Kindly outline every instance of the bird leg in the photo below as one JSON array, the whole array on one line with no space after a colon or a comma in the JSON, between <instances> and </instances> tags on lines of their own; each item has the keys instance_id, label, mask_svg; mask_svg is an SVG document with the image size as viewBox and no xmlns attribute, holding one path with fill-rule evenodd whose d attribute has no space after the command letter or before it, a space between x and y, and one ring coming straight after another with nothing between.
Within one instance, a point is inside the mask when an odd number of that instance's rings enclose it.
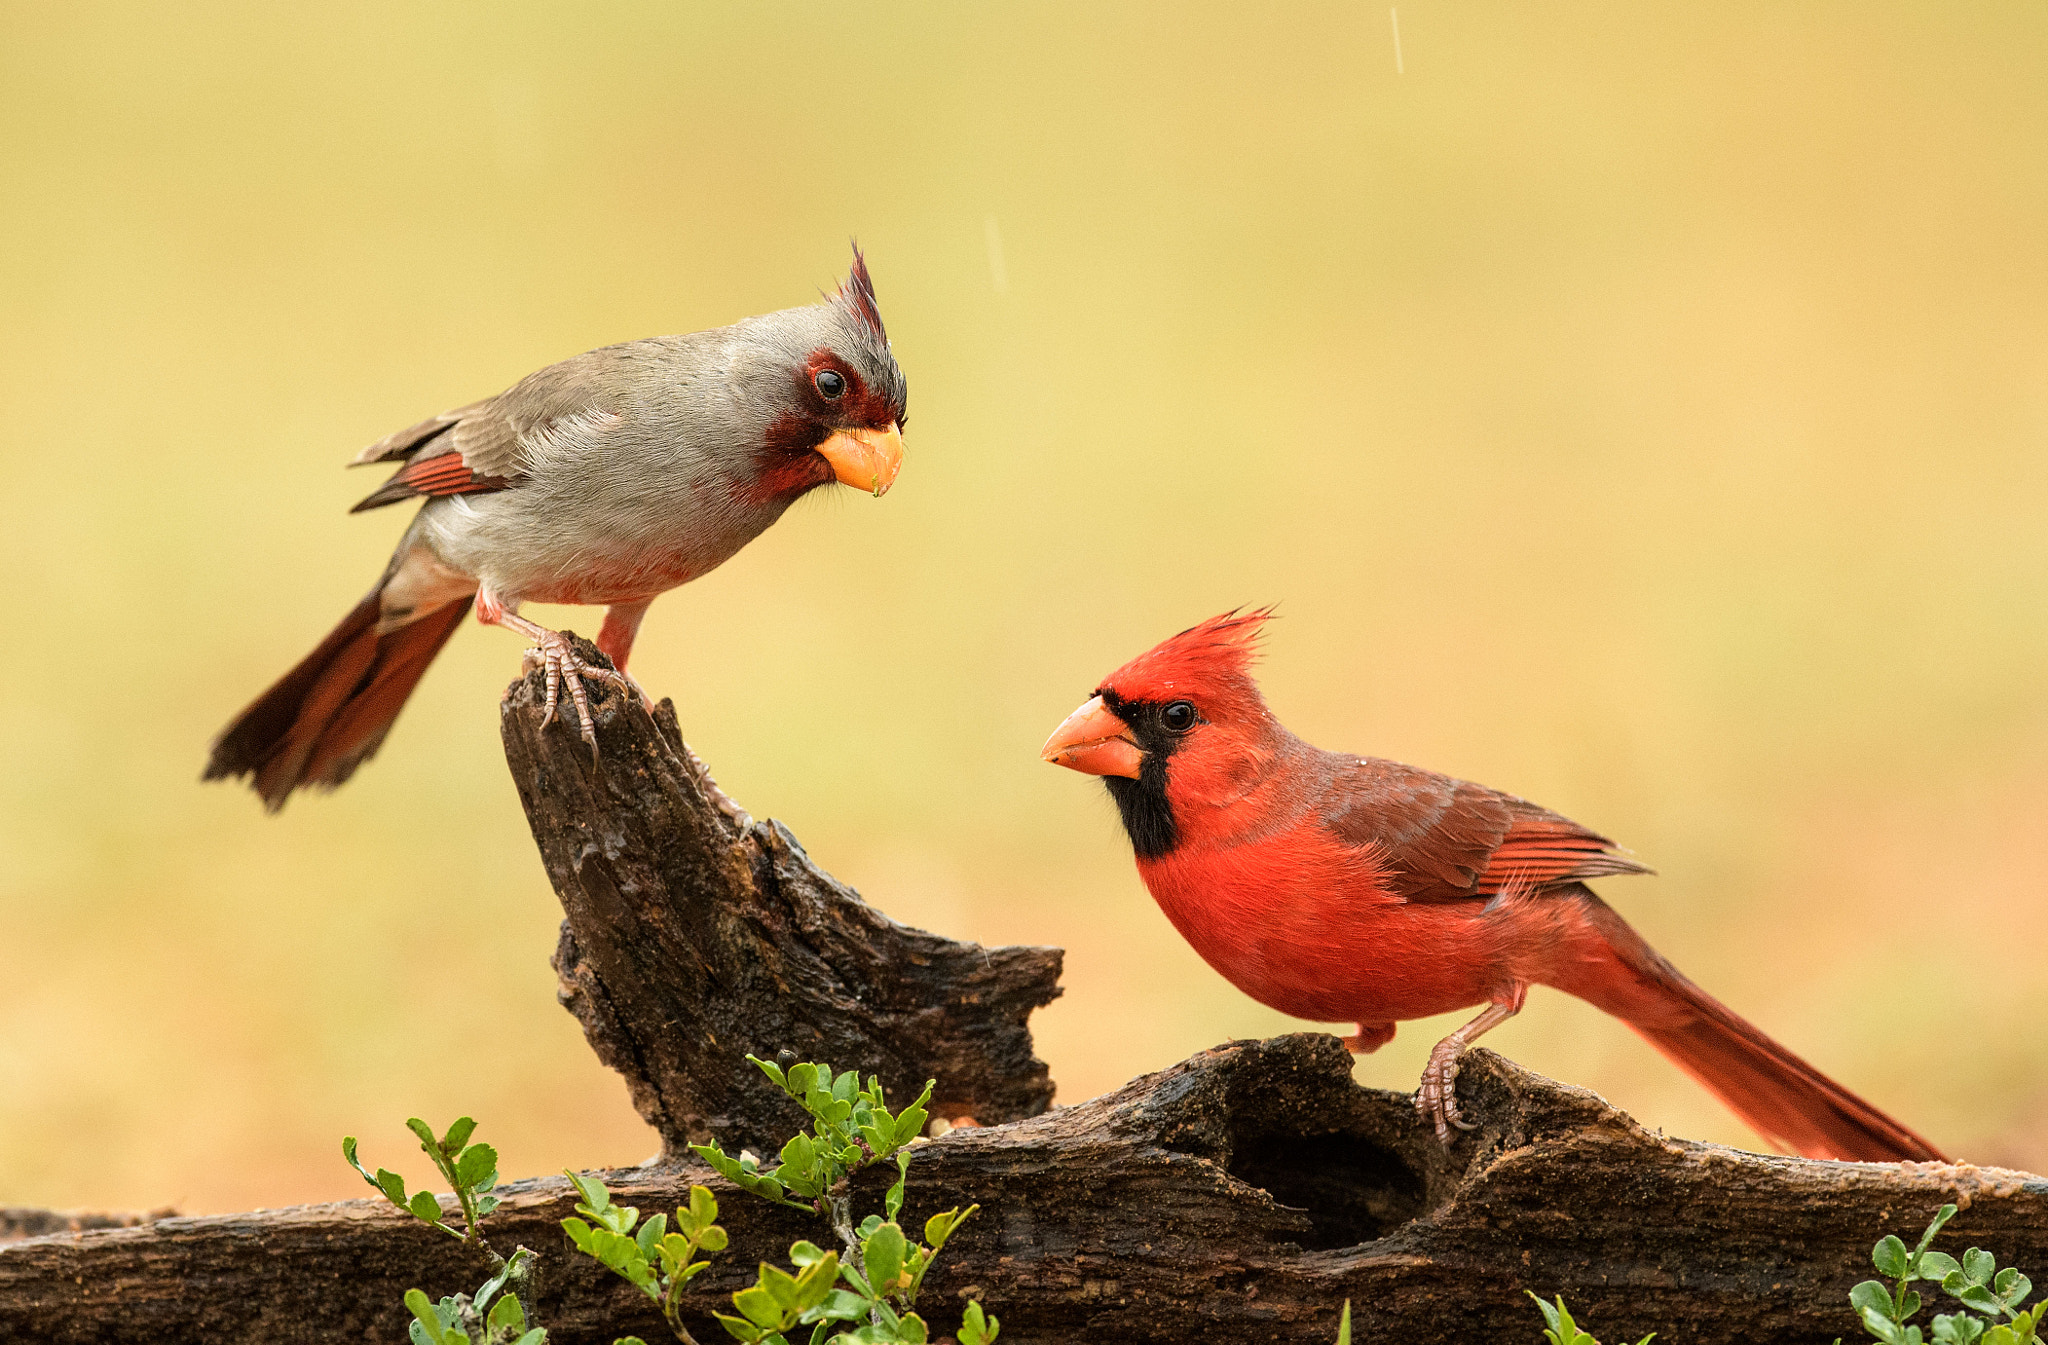
<instances>
[{"instance_id":1,"label":"bird leg","mask_svg":"<svg viewBox=\"0 0 2048 1345\"><path fill-rule=\"evenodd\" d=\"M654 702L627 670L627 664L638 629L652 599L613 604L608 607L595 642L640 698L643 705L651 714Z\"/></svg>"},{"instance_id":2,"label":"bird leg","mask_svg":"<svg viewBox=\"0 0 2048 1345\"><path fill-rule=\"evenodd\" d=\"M1367 1054L1375 1051L1393 1039L1396 1034L1396 1024L1389 1022L1361 1022L1355 1035L1341 1039L1347 1050L1355 1054Z\"/></svg>"},{"instance_id":3,"label":"bird leg","mask_svg":"<svg viewBox=\"0 0 2048 1345\"><path fill-rule=\"evenodd\" d=\"M640 695L638 687L621 673L585 662L576 652L566 637L520 616L486 587L478 592L476 610L480 621L513 629L534 641L534 647L526 652L522 668L527 671L538 665L545 670L545 692L543 728L555 718L560 692L565 682L579 721L580 734L589 745L595 760L599 751L585 680L595 678Z\"/></svg>"},{"instance_id":4,"label":"bird leg","mask_svg":"<svg viewBox=\"0 0 2048 1345\"><path fill-rule=\"evenodd\" d=\"M1468 1131L1476 1128L1476 1124L1465 1121L1458 1111L1455 1089L1462 1053L1483 1034L1519 1012L1527 987L1517 985L1509 1002L1494 1002L1472 1020L1436 1044L1421 1078L1415 1097L1415 1105L1425 1120L1432 1122L1439 1141L1448 1146L1452 1142L1451 1127Z\"/></svg>"}]
</instances>

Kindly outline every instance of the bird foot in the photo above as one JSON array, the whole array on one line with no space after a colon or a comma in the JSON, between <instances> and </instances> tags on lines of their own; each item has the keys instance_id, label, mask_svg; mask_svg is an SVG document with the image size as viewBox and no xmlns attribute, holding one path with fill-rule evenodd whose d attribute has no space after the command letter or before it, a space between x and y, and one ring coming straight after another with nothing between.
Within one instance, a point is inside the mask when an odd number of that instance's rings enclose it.
<instances>
[{"instance_id":1,"label":"bird foot","mask_svg":"<svg viewBox=\"0 0 2048 1345\"><path fill-rule=\"evenodd\" d=\"M1453 1142L1452 1128L1465 1131L1477 1129L1477 1125L1462 1118L1457 1105L1455 1087L1465 1043L1447 1039L1437 1044L1423 1073L1415 1097L1415 1105L1424 1120L1432 1123L1439 1141L1448 1146Z\"/></svg>"},{"instance_id":2,"label":"bird foot","mask_svg":"<svg viewBox=\"0 0 2048 1345\"><path fill-rule=\"evenodd\" d=\"M567 637L543 628L535 637L535 645L526 651L523 660L523 672L540 666L545 672L544 714L540 725L544 729L555 718L561 691L565 683L579 722L580 736L589 744L594 761L599 756L599 748L585 683L588 678L602 681L645 698L644 693L627 675L588 663L577 654Z\"/></svg>"}]
</instances>

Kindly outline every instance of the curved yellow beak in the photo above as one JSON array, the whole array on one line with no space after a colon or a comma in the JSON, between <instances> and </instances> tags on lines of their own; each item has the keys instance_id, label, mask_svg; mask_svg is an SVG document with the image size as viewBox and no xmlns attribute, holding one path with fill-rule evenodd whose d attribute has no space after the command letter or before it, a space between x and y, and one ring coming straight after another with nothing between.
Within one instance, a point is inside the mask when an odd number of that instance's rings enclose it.
<instances>
[{"instance_id":1,"label":"curved yellow beak","mask_svg":"<svg viewBox=\"0 0 2048 1345\"><path fill-rule=\"evenodd\" d=\"M831 464L836 480L879 497L886 493L898 475L904 454L904 446L898 426L894 422L885 430L854 428L836 432L816 449Z\"/></svg>"},{"instance_id":2,"label":"curved yellow beak","mask_svg":"<svg viewBox=\"0 0 2048 1345\"><path fill-rule=\"evenodd\" d=\"M1042 760L1092 775L1139 778L1145 754L1130 737L1130 729L1097 695L1078 708L1057 728L1042 750Z\"/></svg>"}]
</instances>

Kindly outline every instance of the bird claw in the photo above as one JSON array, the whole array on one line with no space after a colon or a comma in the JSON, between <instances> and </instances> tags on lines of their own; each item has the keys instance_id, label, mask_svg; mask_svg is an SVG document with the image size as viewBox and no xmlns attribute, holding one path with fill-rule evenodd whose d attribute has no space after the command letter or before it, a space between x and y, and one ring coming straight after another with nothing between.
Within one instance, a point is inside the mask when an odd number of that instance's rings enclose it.
<instances>
[{"instance_id":1,"label":"bird claw","mask_svg":"<svg viewBox=\"0 0 2048 1345\"><path fill-rule=\"evenodd\" d=\"M1478 1128L1477 1123L1466 1121L1459 1112L1455 1089L1464 1044L1446 1040L1435 1047L1421 1078L1415 1097L1415 1105L1424 1120L1432 1123L1439 1141L1448 1147L1453 1141L1452 1128L1469 1132Z\"/></svg>"},{"instance_id":2,"label":"bird claw","mask_svg":"<svg viewBox=\"0 0 2048 1345\"><path fill-rule=\"evenodd\" d=\"M623 674L591 664L579 656L567 638L556 632L542 631L523 657L523 672L541 667L545 674L544 710L541 726L544 730L556 717L562 687L566 683L570 701L577 715L581 737L589 744L594 762L600 755L585 680L594 678L644 697L638 686Z\"/></svg>"}]
</instances>

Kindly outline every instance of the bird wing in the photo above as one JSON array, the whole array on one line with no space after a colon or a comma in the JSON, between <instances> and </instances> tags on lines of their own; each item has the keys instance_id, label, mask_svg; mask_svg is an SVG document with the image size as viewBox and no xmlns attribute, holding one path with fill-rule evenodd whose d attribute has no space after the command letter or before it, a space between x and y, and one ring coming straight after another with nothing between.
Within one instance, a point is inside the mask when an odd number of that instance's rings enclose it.
<instances>
[{"instance_id":1,"label":"bird wing","mask_svg":"<svg viewBox=\"0 0 2048 1345\"><path fill-rule=\"evenodd\" d=\"M604 393L603 369L625 358L622 347L610 347L585 353L535 372L498 396L443 413L383 439L361 452L350 465L405 459L405 465L350 512L359 512L411 498L496 491L511 487L527 474L534 454L564 440L603 432L620 421L614 398Z\"/></svg>"},{"instance_id":2,"label":"bird wing","mask_svg":"<svg viewBox=\"0 0 2048 1345\"><path fill-rule=\"evenodd\" d=\"M1325 827L1347 846L1373 849L1386 873L1389 891L1407 901L1435 902L1492 897L1510 884L1540 887L1606 875L1650 871L1635 861L1617 853L1612 842L1566 818L1511 795L1421 769L1375 758L1339 758L1323 811Z\"/></svg>"}]
</instances>

